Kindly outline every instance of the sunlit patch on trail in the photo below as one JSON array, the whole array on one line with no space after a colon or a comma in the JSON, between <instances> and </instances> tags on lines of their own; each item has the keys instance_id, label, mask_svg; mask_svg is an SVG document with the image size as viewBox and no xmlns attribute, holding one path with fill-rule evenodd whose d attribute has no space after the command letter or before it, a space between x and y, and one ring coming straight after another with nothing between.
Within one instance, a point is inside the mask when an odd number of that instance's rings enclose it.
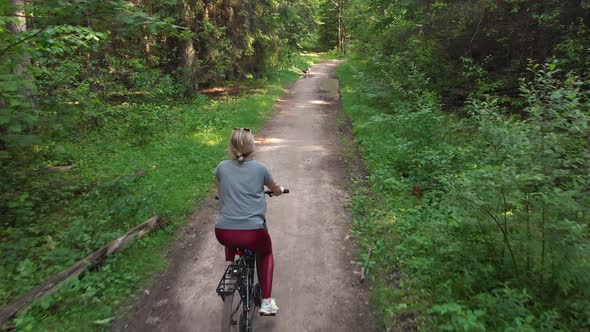
<instances>
[{"instance_id":1,"label":"sunlit patch on trail","mask_svg":"<svg viewBox=\"0 0 590 332\"><path fill-rule=\"evenodd\" d=\"M311 152L326 152L327 150L324 146L318 145L307 145L309 146L304 146L300 148L302 151Z\"/></svg>"},{"instance_id":2,"label":"sunlit patch on trail","mask_svg":"<svg viewBox=\"0 0 590 332\"><path fill-rule=\"evenodd\" d=\"M332 101L320 100L313 100L309 101L309 103L319 105L328 105L332 104Z\"/></svg>"},{"instance_id":3,"label":"sunlit patch on trail","mask_svg":"<svg viewBox=\"0 0 590 332\"><path fill-rule=\"evenodd\" d=\"M282 144L278 144L280 145L269 145L257 147L256 149L258 152L262 152L273 151L281 149L287 146L288 145Z\"/></svg>"},{"instance_id":4,"label":"sunlit patch on trail","mask_svg":"<svg viewBox=\"0 0 590 332\"><path fill-rule=\"evenodd\" d=\"M263 144L261 145L268 144L277 144L286 143L286 140L279 138L266 137L262 138L257 138L255 142L257 143L255 144Z\"/></svg>"}]
</instances>

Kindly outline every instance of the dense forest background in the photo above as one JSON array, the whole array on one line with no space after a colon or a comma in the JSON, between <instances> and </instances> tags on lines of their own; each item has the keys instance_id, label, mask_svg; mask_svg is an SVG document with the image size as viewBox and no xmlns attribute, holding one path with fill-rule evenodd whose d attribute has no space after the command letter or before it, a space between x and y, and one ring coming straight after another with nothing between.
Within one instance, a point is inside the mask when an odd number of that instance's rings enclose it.
<instances>
[{"instance_id":1,"label":"dense forest background","mask_svg":"<svg viewBox=\"0 0 590 332\"><path fill-rule=\"evenodd\" d=\"M288 1L218 0L107 0L0 1L0 251L4 259L0 267L0 304L5 304L156 212L180 224L196 200L208 194L210 169L224 155L223 139L234 126L260 127L272 109L273 98L309 64L320 59L304 51L337 51L348 59L339 69L345 110L352 120L354 133L369 170L369 179L354 181L353 226L364 264L370 266L374 283L373 304L385 329L459 330L584 330L590 328L590 251L588 226L590 222L590 120L588 93L590 50L590 0L292 0ZM20 330L64 328L64 320L74 328L108 326L119 305L164 264L150 257L173 239L173 225L83 279L70 282L60 292L19 315L14 324ZM206 90L224 85L236 87L241 96L206 97Z\"/></svg>"}]
</instances>

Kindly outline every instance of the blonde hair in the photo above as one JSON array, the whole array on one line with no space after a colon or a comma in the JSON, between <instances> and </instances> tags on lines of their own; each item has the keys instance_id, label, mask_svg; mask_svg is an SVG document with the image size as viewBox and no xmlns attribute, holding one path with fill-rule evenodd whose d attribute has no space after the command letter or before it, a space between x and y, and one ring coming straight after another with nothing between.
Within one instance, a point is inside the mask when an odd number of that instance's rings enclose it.
<instances>
[{"instance_id":1,"label":"blonde hair","mask_svg":"<svg viewBox=\"0 0 590 332\"><path fill-rule=\"evenodd\" d=\"M249 156L254 152L255 148L255 143L254 136L251 131L243 128L235 129L231 136L230 141L229 150L233 158L237 159L239 161L243 161L245 157Z\"/></svg>"}]
</instances>

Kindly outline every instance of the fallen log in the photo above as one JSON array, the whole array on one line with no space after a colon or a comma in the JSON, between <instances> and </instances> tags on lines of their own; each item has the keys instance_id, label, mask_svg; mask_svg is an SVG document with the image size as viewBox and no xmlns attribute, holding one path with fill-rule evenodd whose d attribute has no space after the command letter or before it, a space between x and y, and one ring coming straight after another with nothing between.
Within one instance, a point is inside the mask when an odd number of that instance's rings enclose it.
<instances>
[{"instance_id":1,"label":"fallen log","mask_svg":"<svg viewBox=\"0 0 590 332\"><path fill-rule=\"evenodd\" d=\"M65 270L55 275L48 277L43 284L36 287L15 301L3 308L0 312L0 330L8 328L5 324L16 315L19 310L29 305L34 301L49 295L57 291L61 283L71 278L76 277L97 266L106 260L110 256L121 250L128 244L134 240L167 223L161 217L156 215L143 223L133 228L126 233L95 252L80 260Z\"/></svg>"},{"instance_id":2,"label":"fallen log","mask_svg":"<svg viewBox=\"0 0 590 332\"><path fill-rule=\"evenodd\" d=\"M127 176L122 179L125 181L134 181L144 176L147 173L143 170L141 170L131 175Z\"/></svg>"},{"instance_id":3,"label":"fallen log","mask_svg":"<svg viewBox=\"0 0 590 332\"><path fill-rule=\"evenodd\" d=\"M74 165L64 165L62 166L53 166L49 167L45 170L46 172L55 173L61 173L69 171L76 168L78 166Z\"/></svg>"}]
</instances>

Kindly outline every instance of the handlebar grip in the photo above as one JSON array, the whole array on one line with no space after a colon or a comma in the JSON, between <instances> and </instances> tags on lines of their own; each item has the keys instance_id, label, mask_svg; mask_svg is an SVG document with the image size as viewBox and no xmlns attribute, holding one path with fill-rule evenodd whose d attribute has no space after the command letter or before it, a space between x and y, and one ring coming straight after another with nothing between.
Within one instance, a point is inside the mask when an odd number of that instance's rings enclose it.
<instances>
[{"instance_id":1,"label":"handlebar grip","mask_svg":"<svg viewBox=\"0 0 590 332\"><path fill-rule=\"evenodd\" d=\"M269 195L269 197L273 197L274 195L272 191L271 190L267 190L266 189L265 194ZM282 193L285 194L289 193L291 191L287 188L283 188L283 189Z\"/></svg>"}]
</instances>

